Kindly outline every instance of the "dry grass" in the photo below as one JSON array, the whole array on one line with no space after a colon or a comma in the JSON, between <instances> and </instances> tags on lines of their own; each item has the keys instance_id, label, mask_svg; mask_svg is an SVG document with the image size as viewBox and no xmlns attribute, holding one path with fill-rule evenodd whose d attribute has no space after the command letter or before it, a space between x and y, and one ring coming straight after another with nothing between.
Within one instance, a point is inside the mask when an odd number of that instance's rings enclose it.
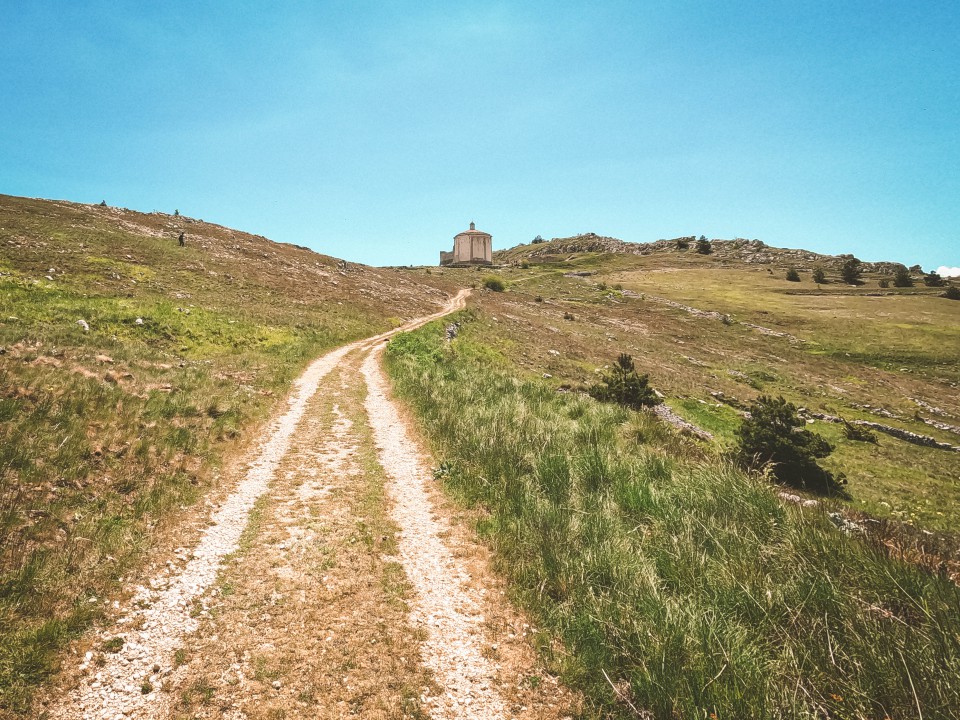
<instances>
[{"instance_id":1,"label":"dry grass","mask_svg":"<svg viewBox=\"0 0 960 720\"><path fill-rule=\"evenodd\" d=\"M165 533L184 519L184 510L217 485L219 464L242 448L259 422L268 417L306 362L330 347L395 326L401 319L433 312L453 286L439 278L419 280L391 271L343 264L330 257L187 218L0 196L0 626L0 711L29 713L31 690L57 667L57 648L109 608L111 596ZM176 236L181 228L187 231L187 246L177 247Z\"/></svg>"}]
</instances>

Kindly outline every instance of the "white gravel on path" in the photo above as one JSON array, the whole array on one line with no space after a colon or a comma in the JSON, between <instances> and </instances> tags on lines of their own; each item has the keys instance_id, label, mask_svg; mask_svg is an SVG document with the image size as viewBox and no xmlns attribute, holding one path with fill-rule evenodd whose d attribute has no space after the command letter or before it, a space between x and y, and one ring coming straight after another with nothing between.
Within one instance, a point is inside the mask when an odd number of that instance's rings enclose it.
<instances>
[{"instance_id":1,"label":"white gravel on path","mask_svg":"<svg viewBox=\"0 0 960 720\"><path fill-rule=\"evenodd\" d=\"M48 716L55 720L116 720L157 718L168 714L170 698L159 690L160 683L172 670L175 651L182 646L184 637L196 630L198 622L191 616L195 602L215 581L224 557L236 550L253 505L266 491L277 467L289 448L293 434L320 382L352 351L376 345L397 332L412 329L464 306L468 291L461 291L442 311L410 322L395 330L341 347L314 361L294 384L286 412L271 423L245 476L213 516L198 545L190 551L181 551L177 557L187 563L172 576L170 569L151 579L145 587L137 587L126 611L114 625L99 633L103 641L120 636L125 642L118 652L105 654L103 666L92 665L93 653L87 653L80 668L85 673L80 682ZM152 691L143 693L145 681L154 687Z\"/></svg>"},{"instance_id":2,"label":"white gravel on path","mask_svg":"<svg viewBox=\"0 0 960 720\"><path fill-rule=\"evenodd\" d=\"M416 595L411 607L411 618L416 626L427 632L422 647L424 664L434 673L443 693L425 698L433 718L487 720L507 717L506 705L495 685L498 666L483 655L482 599L469 585L469 577L440 537L449 531L449 525L436 515L426 487L432 471L421 458L417 444L409 435L398 410L388 394L388 382L379 366L382 347L371 351L361 367L368 389L365 404L381 464L389 478L387 488L393 503L391 515L399 530L398 538L399 558Z\"/></svg>"}]
</instances>

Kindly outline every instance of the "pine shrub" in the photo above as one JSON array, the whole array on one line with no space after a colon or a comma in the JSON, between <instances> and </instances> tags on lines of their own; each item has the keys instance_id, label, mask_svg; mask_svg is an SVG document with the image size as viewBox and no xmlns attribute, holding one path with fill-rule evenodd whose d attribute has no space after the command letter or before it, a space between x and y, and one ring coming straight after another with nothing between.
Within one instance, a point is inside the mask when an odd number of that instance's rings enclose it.
<instances>
[{"instance_id":1,"label":"pine shrub","mask_svg":"<svg viewBox=\"0 0 960 720\"><path fill-rule=\"evenodd\" d=\"M786 273L786 280L792 282L800 282L801 278L797 270L793 268L789 268Z\"/></svg>"},{"instance_id":2,"label":"pine shrub","mask_svg":"<svg viewBox=\"0 0 960 720\"><path fill-rule=\"evenodd\" d=\"M904 265L897 268L894 276L893 283L895 287L911 287L914 283L909 271Z\"/></svg>"},{"instance_id":3,"label":"pine shrub","mask_svg":"<svg viewBox=\"0 0 960 720\"><path fill-rule=\"evenodd\" d=\"M828 471L819 466L815 460L828 456L834 448L822 437L805 429L795 406L781 397L760 396L749 408L750 416L744 420L737 432L736 458L745 467L766 469L778 481L795 487L820 493L845 495L837 479Z\"/></svg>"},{"instance_id":4,"label":"pine shrub","mask_svg":"<svg viewBox=\"0 0 960 720\"><path fill-rule=\"evenodd\" d=\"M589 390L589 394L596 399L605 402L613 402L634 410L639 410L643 407L657 405L660 401L653 389L649 387L649 379L647 374L639 375L636 370L631 355L622 353L617 359L613 367L601 377L600 382L592 386Z\"/></svg>"}]
</instances>

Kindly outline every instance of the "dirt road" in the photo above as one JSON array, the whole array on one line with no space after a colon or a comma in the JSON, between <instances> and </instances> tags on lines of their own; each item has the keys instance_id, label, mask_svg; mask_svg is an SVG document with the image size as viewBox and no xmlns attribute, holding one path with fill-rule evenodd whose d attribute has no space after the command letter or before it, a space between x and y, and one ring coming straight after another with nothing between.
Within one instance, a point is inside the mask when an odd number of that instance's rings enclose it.
<instances>
[{"instance_id":1,"label":"dirt road","mask_svg":"<svg viewBox=\"0 0 960 720\"><path fill-rule=\"evenodd\" d=\"M532 631L510 607L482 549L433 486L429 462L404 420L378 363L387 333L337 349L314 362L294 385L286 412L272 422L234 490L216 507L200 540L136 591L79 664L71 687L49 712L53 718L168 718L191 717L265 718L416 717L451 718L561 717L576 706L575 698L539 667L527 640ZM462 292L442 312L404 325L409 330L464 306L467 292Z\"/></svg>"}]
</instances>

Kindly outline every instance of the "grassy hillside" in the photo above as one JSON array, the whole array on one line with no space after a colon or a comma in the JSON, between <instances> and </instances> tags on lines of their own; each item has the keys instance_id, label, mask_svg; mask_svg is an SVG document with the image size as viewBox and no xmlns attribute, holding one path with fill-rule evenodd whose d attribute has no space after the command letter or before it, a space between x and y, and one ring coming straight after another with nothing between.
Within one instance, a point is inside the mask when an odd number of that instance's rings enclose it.
<instances>
[{"instance_id":1,"label":"grassy hillside","mask_svg":"<svg viewBox=\"0 0 960 720\"><path fill-rule=\"evenodd\" d=\"M55 667L58 646L104 612L120 578L134 570L146 551L169 536L189 506L217 485L219 465L253 438L251 432L282 399L289 384L307 362L327 348L392 327L403 319L434 311L452 286L434 278L412 279L394 272L347 264L313 252L192 219L111 208L0 196L0 628L0 710L27 711L31 689ZM185 248L177 245L180 231L185 231Z\"/></svg>"},{"instance_id":2,"label":"grassy hillside","mask_svg":"<svg viewBox=\"0 0 960 720\"><path fill-rule=\"evenodd\" d=\"M676 250L672 243L647 255L549 252L555 243L542 243L503 252L516 263L491 272L447 271L449 277L476 283L490 273L507 283L506 293L481 292L474 301L483 311L477 320L501 356L532 378L548 374L551 386L578 388L595 381L597 371L627 351L679 415L716 435L718 446L729 447L741 418L739 407L763 393L781 396L816 413L884 424L931 437L939 442L960 446L960 303L941 297L942 287L878 288L885 271L865 273L861 287L842 284L836 271L828 270L829 283L817 287L801 265L801 282L787 282L775 248L762 251L770 263L750 263L719 252L709 257ZM837 446L825 464L848 477L853 508L881 517L900 519L927 530L960 531L960 453L915 445L881 433L875 445L846 439L842 425L815 421L809 426Z\"/></svg>"},{"instance_id":3,"label":"grassy hillside","mask_svg":"<svg viewBox=\"0 0 960 720\"><path fill-rule=\"evenodd\" d=\"M597 717L706 718L953 718L960 701L960 591L944 573L935 574L903 560L883 542L837 530L824 509L784 504L770 485L728 465L716 447L682 437L646 413L634 413L572 393L557 392L557 382L583 378L607 347L635 351L680 408L679 395L701 391L702 374L669 377L676 353L669 343L682 340L681 352L718 360L729 345L702 326L653 302L633 305L621 297L530 270L528 274L506 272L514 290L483 295L479 308L460 314L457 339L445 341L444 322L393 339L387 349L388 366L402 396L410 402L439 462L436 478L476 512L477 526L492 547L516 598L534 617L541 649L567 681L583 691ZM760 353L752 334L717 323L716 334L736 333L743 353ZM527 288L553 292L550 303L528 298ZM772 384L793 373L782 365ZM715 428L727 422L718 411ZM563 320L564 311L583 319Z\"/></svg>"}]
</instances>

